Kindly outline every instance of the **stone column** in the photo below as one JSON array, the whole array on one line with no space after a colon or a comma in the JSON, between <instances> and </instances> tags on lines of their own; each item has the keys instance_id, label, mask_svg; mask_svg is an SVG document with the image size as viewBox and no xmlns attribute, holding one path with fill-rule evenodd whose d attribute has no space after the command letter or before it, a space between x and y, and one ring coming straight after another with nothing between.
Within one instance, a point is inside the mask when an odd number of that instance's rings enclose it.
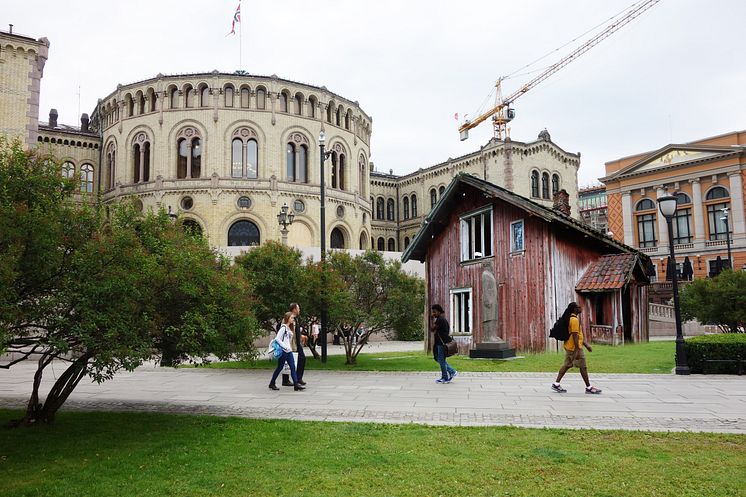
<instances>
[{"instance_id":1,"label":"stone column","mask_svg":"<svg viewBox=\"0 0 746 497\"><path fill-rule=\"evenodd\" d=\"M656 213L658 232L658 247L660 248L667 249L669 245L667 221L658 208L657 202L655 202L656 206ZM656 190L656 199L668 194L663 187L658 187Z\"/></svg>"},{"instance_id":2,"label":"stone column","mask_svg":"<svg viewBox=\"0 0 746 497\"><path fill-rule=\"evenodd\" d=\"M694 242L704 242L705 238L704 225L705 227L705 220L703 216L703 209L701 189L701 184L699 178L689 180L692 187L692 199L694 234Z\"/></svg>"},{"instance_id":3,"label":"stone column","mask_svg":"<svg viewBox=\"0 0 746 497\"><path fill-rule=\"evenodd\" d=\"M730 221L732 223L731 230L733 234L733 239L738 238L742 238L746 229L744 222L744 203L742 177L740 171L736 171L728 174L730 182L731 210L732 215Z\"/></svg>"},{"instance_id":4,"label":"stone column","mask_svg":"<svg viewBox=\"0 0 746 497\"><path fill-rule=\"evenodd\" d=\"M624 232L623 235L624 243L630 246L635 246L634 233L634 218L632 214L631 196L631 192L627 191L622 193L622 211Z\"/></svg>"}]
</instances>

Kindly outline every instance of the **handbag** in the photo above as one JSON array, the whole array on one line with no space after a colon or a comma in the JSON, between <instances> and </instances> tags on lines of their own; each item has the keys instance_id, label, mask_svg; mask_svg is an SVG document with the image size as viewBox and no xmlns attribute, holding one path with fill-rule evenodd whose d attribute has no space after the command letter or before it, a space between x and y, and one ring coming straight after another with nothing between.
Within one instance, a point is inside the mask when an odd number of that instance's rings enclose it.
<instances>
[{"instance_id":1,"label":"handbag","mask_svg":"<svg viewBox=\"0 0 746 497\"><path fill-rule=\"evenodd\" d=\"M452 338L450 342L444 343L440 337L440 335L437 335L439 339L444 346L444 351L445 357L450 357L454 355L458 354L458 343L454 340Z\"/></svg>"}]
</instances>

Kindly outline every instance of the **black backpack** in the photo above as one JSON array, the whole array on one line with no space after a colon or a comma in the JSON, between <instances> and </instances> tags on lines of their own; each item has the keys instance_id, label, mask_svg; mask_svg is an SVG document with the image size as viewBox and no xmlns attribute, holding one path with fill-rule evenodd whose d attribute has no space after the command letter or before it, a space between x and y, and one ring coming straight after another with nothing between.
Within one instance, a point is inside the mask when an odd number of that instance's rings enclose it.
<instances>
[{"instance_id":1,"label":"black backpack","mask_svg":"<svg viewBox=\"0 0 746 497\"><path fill-rule=\"evenodd\" d=\"M550 337L555 339L558 341L567 341L569 338L569 324L564 320L560 317L555 323L551 329L549 335Z\"/></svg>"}]
</instances>

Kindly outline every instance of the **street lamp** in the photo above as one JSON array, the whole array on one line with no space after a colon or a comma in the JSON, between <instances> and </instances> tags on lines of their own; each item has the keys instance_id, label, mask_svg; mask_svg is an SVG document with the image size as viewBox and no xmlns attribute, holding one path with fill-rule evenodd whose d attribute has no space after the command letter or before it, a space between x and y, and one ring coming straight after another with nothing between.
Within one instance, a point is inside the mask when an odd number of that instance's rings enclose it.
<instances>
[{"instance_id":1,"label":"street lamp","mask_svg":"<svg viewBox=\"0 0 746 497\"><path fill-rule=\"evenodd\" d=\"M319 133L320 161L320 228L321 232L320 243L321 277L321 357L322 364L327 362L327 337L328 315L328 307L326 297L325 273L326 269L326 237L325 214L325 161L331 152L325 152L325 134L323 130Z\"/></svg>"},{"instance_id":2,"label":"street lamp","mask_svg":"<svg viewBox=\"0 0 746 497\"><path fill-rule=\"evenodd\" d=\"M688 375L690 372L687 362L681 323L680 307L678 289L678 276L676 268L675 260L672 219L677 209L677 198L672 195L665 195L657 199L661 213L666 219L668 230L668 235L670 254L670 259L672 267L672 280L676 334L676 353L675 360L676 364L675 371L676 375Z\"/></svg>"},{"instance_id":3,"label":"street lamp","mask_svg":"<svg viewBox=\"0 0 746 497\"><path fill-rule=\"evenodd\" d=\"M731 255L731 248L729 230L729 224L728 207L724 207L721 209L724 215L720 219L725 223L726 241L727 246L728 268L733 270L733 267Z\"/></svg>"},{"instance_id":4,"label":"street lamp","mask_svg":"<svg viewBox=\"0 0 746 497\"><path fill-rule=\"evenodd\" d=\"M168 209L168 215L170 220L172 224L175 224L178 217L177 214L172 213L172 208L169 204Z\"/></svg>"},{"instance_id":5,"label":"street lamp","mask_svg":"<svg viewBox=\"0 0 746 497\"><path fill-rule=\"evenodd\" d=\"M281 226L282 242L283 245L287 245L287 239L288 231L287 227L292 224L294 219L295 215L293 211L288 212L289 208L285 202L281 208L279 215L277 215L278 223Z\"/></svg>"}]
</instances>

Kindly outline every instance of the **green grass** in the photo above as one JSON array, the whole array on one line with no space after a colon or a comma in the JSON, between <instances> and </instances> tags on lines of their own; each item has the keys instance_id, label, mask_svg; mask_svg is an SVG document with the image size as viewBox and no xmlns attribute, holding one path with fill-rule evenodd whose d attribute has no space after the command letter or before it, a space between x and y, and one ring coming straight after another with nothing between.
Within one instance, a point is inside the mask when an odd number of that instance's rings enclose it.
<instances>
[{"instance_id":1,"label":"green grass","mask_svg":"<svg viewBox=\"0 0 746 497\"><path fill-rule=\"evenodd\" d=\"M670 341L614 346L593 345L593 353L586 353L589 371L597 373L636 373L669 374L674 366L675 343ZM308 355L306 369L322 370L377 371L435 371L438 367L431 355L423 352L406 352L366 354L364 348L355 365L345 365L345 356L329 356L326 366ZM510 360L486 360L470 359L466 356L456 356L448 359L449 364L459 371L488 372L556 372L560 367L564 359L564 351L535 354L529 354L521 358ZM215 363L206 366L214 368L260 369L274 369L276 363L265 360Z\"/></svg>"},{"instance_id":2,"label":"green grass","mask_svg":"<svg viewBox=\"0 0 746 497\"><path fill-rule=\"evenodd\" d=\"M746 437L740 435L537 429L501 427L445 427L259 420L159 414L61 412L54 425L0 431L0 488L4 497L213 496L425 497L432 496L631 496L740 496L746 487ZM0 424L20 415L19 411L0 411Z\"/></svg>"}]
</instances>

